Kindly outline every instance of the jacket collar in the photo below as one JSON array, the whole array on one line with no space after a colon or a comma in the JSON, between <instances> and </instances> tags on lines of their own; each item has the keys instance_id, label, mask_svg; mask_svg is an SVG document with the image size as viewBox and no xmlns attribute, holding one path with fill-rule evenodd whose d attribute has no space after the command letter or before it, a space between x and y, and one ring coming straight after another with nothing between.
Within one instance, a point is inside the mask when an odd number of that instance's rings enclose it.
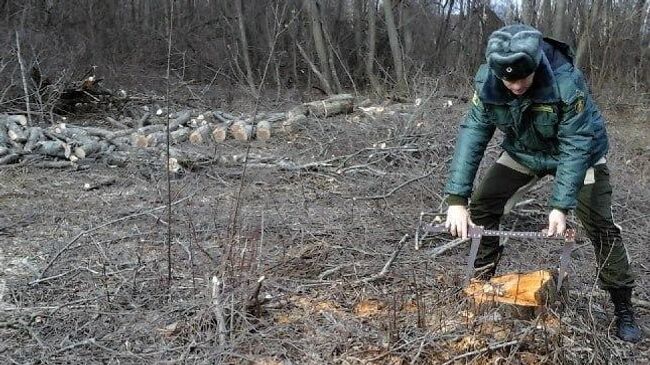
<instances>
[{"instance_id":1,"label":"jacket collar","mask_svg":"<svg viewBox=\"0 0 650 365\"><path fill-rule=\"evenodd\" d=\"M560 101L560 93L550 64L545 54L542 54L541 60L535 74L533 84L524 97L531 99L535 103L552 103ZM490 104L497 104L501 105L506 104L514 100L517 97L509 91L503 84L503 82L499 79L489 70L487 79L483 85L480 94L480 98L482 102Z\"/></svg>"}]
</instances>

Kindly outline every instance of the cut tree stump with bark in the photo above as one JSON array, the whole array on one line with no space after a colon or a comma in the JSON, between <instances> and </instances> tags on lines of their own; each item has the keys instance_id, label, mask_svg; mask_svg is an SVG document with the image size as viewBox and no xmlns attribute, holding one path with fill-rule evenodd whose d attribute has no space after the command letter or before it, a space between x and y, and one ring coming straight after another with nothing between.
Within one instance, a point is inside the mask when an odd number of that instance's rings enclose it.
<instances>
[{"instance_id":1,"label":"cut tree stump with bark","mask_svg":"<svg viewBox=\"0 0 650 365\"><path fill-rule=\"evenodd\" d=\"M530 316L538 309L554 304L557 298L559 298L556 287L557 275L549 270L538 270L522 273L509 273L491 278L489 281L473 280L464 290L465 294L472 299L479 308L485 308L497 305L501 308L509 308L519 316Z\"/></svg>"}]
</instances>

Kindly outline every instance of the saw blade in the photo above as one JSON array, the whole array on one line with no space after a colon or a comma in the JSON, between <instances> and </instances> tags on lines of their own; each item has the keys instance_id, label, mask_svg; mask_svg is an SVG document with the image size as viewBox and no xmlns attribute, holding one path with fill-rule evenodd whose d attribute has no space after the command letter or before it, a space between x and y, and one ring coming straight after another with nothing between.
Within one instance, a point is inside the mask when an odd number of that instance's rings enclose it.
<instances>
[{"instance_id":1,"label":"saw blade","mask_svg":"<svg viewBox=\"0 0 650 365\"><path fill-rule=\"evenodd\" d=\"M574 241L567 240L563 248L560 260L560 264L558 273L557 292L559 292L562 286L564 279L568 274L568 269L571 257L572 252L574 247Z\"/></svg>"},{"instance_id":2,"label":"saw blade","mask_svg":"<svg viewBox=\"0 0 650 365\"><path fill-rule=\"evenodd\" d=\"M471 237L471 246L470 251L467 262L465 272L464 286L467 287L469 284L474 273L474 265L477 255L480 243L480 237Z\"/></svg>"}]
</instances>

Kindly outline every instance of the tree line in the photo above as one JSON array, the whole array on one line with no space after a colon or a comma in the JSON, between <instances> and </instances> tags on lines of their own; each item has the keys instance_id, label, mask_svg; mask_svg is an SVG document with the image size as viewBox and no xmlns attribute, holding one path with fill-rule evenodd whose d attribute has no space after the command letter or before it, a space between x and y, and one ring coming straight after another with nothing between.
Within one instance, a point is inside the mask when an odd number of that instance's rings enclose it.
<instances>
[{"instance_id":1,"label":"tree line","mask_svg":"<svg viewBox=\"0 0 650 365\"><path fill-rule=\"evenodd\" d=\"M171 68L178 79L241 85L255 95L268 88L316 87L329 94L351 89L384 93L389 90L406 90L420 78L451 72L468 79L483 60L485 41L492 31L504 25L521 22L536 26L547 35L569 43L576 51L576 60L596 87L623 86L646 93L650 78L650 32L649 7L646 0L506 0L491 2L487 0L133 0L0 0L3 55L0 66L0 77L6 99L11 90L18 91L20 69L15 61L19 43L26 69L38 68L42 74L63 77L64 72L78 72L93 65L111 70L110 78L119 79L124 74L159 72L167 67L167 48L171 29Z\"/></svg>"}]
</instances>

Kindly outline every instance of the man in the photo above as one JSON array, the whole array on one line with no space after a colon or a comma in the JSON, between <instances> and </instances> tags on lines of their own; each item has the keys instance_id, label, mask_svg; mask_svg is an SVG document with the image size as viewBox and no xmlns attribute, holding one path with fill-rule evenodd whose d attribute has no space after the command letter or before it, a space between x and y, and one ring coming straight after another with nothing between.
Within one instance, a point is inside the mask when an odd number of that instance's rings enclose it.
<instances>
[{"instance_id":1,"label":"man","mask_svg":"<svg viewBox=\"0 0 650 365\"><path fill-rule=\"evenodd\" d=\"M461 125L445 191L448 205L446 226L453 235L467 237L468 224L482 225L487 229L496 229L510 199L541 177L548 174L555 175L548 220L548 235L563 234L566 228L566 215L574 209L595 248L598 263L600 286L609 292L615 308L617 336L626 341L639 342L643 336L635 321L631 299L634 281L625 247L622 242L619 228L613 222L611 210L611 187L605 157L609 146L603 118L588 92L583 75L573 64L573 54L567 45L543 36L537 29L525 25L510 25L491 33L486 50L487 63L481 66L475 78L475 92L470 110ZM475 264L478 274L487 279L493 275L502 252L498 237L484 237ZM488 170L473 193L473 182L486 147L497 128L503 132L502 155Z\"/></svg>"}]
</instances>

